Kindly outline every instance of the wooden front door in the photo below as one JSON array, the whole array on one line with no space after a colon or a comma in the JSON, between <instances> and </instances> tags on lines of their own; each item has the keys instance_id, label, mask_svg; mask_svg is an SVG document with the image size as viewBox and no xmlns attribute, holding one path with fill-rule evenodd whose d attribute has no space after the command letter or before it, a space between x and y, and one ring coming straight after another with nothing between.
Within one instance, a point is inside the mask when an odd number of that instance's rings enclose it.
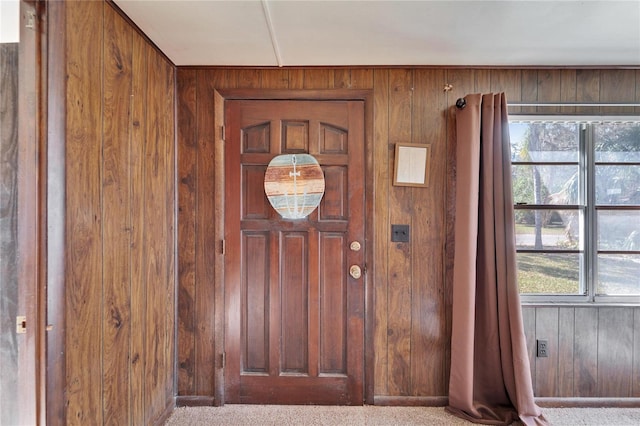
<instances>
[{"instance_id":1,"label":"wooden front door","mask_svg":"<svg viewBox=\"0 0 640 426\"><path fill-rule=\"evenodd\" d=\"M335 404L358 405L363 404L364 275L356 279L348 273L351 266L363 267L365 258L364 229L364 104L360 101L250 101L226 101L225 107L226 135L225 150L225 243L226 340L225 399L227 403L297 404ZM320 206L305 219L285 220L270 206L264 190L265 171L271 159L278 154L308 153L317 159L324 173L325 191Z\"/></svg>"}]
</instances>

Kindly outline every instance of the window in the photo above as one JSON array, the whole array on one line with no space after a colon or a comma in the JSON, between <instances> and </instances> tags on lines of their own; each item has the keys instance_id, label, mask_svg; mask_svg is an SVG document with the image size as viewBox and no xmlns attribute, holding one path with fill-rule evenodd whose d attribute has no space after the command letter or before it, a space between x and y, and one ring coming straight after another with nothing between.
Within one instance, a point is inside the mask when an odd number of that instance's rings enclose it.
<instances>
[{"instance_id":1,"label":"window","mask_svg":"<svg viewBox=\"0 0 640 426\"><path fill-rule=\"evenodd\" d=\"M602 119L548 118L532 118L512 116L510 124L512 173L517 254L518 281L523 301L549 301L640 302L640 121Z\"/></svg>"}]
</instances>

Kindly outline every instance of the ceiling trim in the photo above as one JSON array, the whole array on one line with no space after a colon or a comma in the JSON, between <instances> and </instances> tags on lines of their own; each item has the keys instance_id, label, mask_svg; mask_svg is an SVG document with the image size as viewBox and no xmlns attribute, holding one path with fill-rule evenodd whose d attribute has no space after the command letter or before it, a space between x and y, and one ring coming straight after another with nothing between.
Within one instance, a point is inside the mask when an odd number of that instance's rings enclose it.
<instances>
[{"instance_id":1,"label":"ceiling trim","mask_svg":"<svg viewBox=\"0 0 640 426\"><path fill-rule=\"evenodd\" d=\"M305 65L284 65L280 66L266 65L177 65L177 68L184 69L226 69L230 70L243 69L247 70L252 69L256 70L281 69L291 70L310 69L328 69L332 70L339 69L446 69L457 69L468 70L472 69L487 70L499 69L516 70L640 70L640 65L531 65L412 65L408 64L406 65Z\"/></svg>"},{"instance_id":2,"label":"ceiling trim","mask_svg":"<svg viewBox=\"0 0 640 426\"><path fill-rule=\"evenodd\" d=\"M283 62L281 56L280 51L271 16L268 0L261 0L262 6L270 36L274 53L278 67L283 67Z\"/></svg>"}]
</instances>

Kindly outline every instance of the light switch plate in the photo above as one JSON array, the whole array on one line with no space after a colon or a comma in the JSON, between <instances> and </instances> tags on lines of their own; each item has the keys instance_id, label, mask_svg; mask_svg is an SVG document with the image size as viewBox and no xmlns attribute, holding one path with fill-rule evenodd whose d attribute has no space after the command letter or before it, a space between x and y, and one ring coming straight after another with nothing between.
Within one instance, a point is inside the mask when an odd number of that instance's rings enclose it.
<instances>
[{"instance_id":1,"label":"light switch plate","mask_svg":"<svg viewBox=\"0 0 640 426\"><path fill-rule=\"evenodd\" d=\"M409 225L392 224L391 229L391 242L410 242L410 230Z\"/></svg>"}]
</instances>

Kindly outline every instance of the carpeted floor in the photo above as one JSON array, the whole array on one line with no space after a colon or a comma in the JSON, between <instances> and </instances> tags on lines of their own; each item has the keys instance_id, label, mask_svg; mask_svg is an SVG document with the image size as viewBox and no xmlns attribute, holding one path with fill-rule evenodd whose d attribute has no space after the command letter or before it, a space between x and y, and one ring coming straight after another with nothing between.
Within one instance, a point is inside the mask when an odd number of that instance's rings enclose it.
<instances>
[{"instance_id":1,"label":"carpeted floor","mask_svg":"<svg viewBox=\"0 0 640 426\"><path fill-rule=\"evenodd\" d=\"M365 425L369 426L450 425L470 425L470 423L446 413L443 407L390 407L374 406L352 407L320 406L235 405L228 404L222 407L187 407L177 408L164 426L197 426L201 425L256 426L280 425L285 426L350 426ZM640 408L542 408L543 414L551 424L560 426L587 425L600 426L608 425L623 426L640 425Z\"/></svg>"}]
</instances>

